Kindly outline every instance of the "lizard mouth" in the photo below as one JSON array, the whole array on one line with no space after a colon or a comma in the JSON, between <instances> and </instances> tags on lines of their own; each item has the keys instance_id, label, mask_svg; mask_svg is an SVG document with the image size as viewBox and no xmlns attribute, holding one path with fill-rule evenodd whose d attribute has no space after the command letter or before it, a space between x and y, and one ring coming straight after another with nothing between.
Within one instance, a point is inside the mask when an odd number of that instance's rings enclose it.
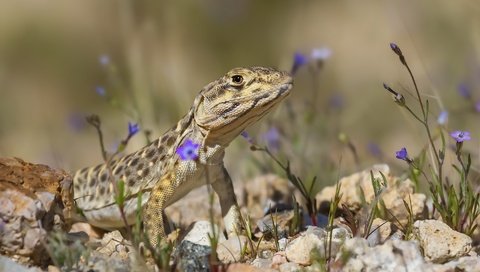
<instances>
[{"instance_id":1,"label":"lizard mouth","mask_svg":"<svg viewBox=\"0 0 480 272\"><path fill-rule=\"evenodd\" d=\"M293 80L291 80L289 81L281 86L280 86L279 90L279 94L282 95L286 92L288 92L289 95L289 92L288 91L292 88L293 84Z\"/></svg>"}]
</instances>

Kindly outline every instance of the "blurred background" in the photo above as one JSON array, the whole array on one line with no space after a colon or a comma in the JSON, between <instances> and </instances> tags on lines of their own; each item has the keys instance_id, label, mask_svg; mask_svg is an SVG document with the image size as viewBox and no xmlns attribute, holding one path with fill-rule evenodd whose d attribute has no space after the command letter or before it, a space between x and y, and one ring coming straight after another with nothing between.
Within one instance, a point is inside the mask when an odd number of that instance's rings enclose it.
<instances>
[{"instance_id":1,"label":"blurred background","mask_svg":"<svg viewBox=\"0 0 480 272\"><path fill-rule=\"evenodd\" d=\"M413 156L426 144L426 138L419 124L394 102L381 85L385 82L405 96L409 104L417 110L413 86L407 72L389 46L391 41L399 45L414 73L424 98L429 99L432 125L442 110L448 111L447 130L469 130L474 138L464 146L478 159L480 115L474 105L480 98L480 5L477 1L462 0L388 1L257 1L250 0L158 1L36 1L30 0L10 1L2 0L0 10L0 156L15 156L31 162L46 164L72 172L76 169L102 162L96 131L83 120L86 115L97 114L101 117L107 150L113 151L128 132L128 122L140 123L141 128L150 130L152 138L159 136L179 120L188 110L195 96L203 86L221 76L230 69L239 66L269 66L291 71L295 54L307 61L295 71L295 86L289 98L273 112L248 132L259 145L268 145L283 162L290 160L294 171L305 180L317 175L322 183L333 184L338 174L342 176L375 163L389 163L399 173L407 166L395 158L395 152L405 146ZM226 156L226 164L234 179L245 180L259 173L277 171L271 160L262 153L249 151L247 141L239 137L232 143ZM129 152L147 144L143 133L134 137L128 147Z\"/></svg>"}]
</instances>

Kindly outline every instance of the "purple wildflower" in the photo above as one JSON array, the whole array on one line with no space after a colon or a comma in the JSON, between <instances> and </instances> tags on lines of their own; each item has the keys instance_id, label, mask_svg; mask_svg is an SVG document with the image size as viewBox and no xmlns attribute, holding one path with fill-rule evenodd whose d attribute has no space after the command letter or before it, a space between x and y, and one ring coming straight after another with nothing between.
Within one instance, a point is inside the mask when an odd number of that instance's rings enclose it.
<instances>
[{"instance_id":1,"label":"purple wildflower","mask_svg":"<svg viewBox=\"0 0 480 272\"><path fill-rule=\"evenodd\" d=\"M280 148L280 133L278 129L275 127L271 127L263 136L264 140L267 142L267 146L273 151L275 152L279 150Z\"/></svg>"},{"instance_id":2,"label":"purple wildflower","mask_svg":"<svg viewBox=\"0 0 480 272\"><path fill-rule=\"evenodd\" d=\"M400 48L397 44L393 43L390 43L390 47L399 58L403 65L407 66L407 64L405 58L405 57L402 52Z\"/></svg>"},{"instance_id":3,"label":"purple wildflower","mask_svg":"<svg viewBox=\"0 0 480 272\"><path fill-rule=\"evenodd\" d=\"M471 140L470 133L471 132L465 131L455 131L451 133L450 132L450 136L454 139L455 139L457 143L461 143L465 141Z\"/></svg>"},{"instance_id":4,"label":"purple wildflower","mask_svg":"<svg viewBox=\"0 0 480 272\"><path fill-rule=\"evenodd\" d=\"M437 119L437 123L441 125L445 125L448 119L448 112L444 110L445 111L440 112L440 113Z\"/></svg>"},{"instance_id":5,"label":"purple wildflower","mask_svg":"<svg viewBox=\"0 0 480 272\"><path fill-rule=\"evenodd\" d=\"M140 131L140 128L138 124L136 123L134 123L128 122L128 136L129 138L133 136Z\"/></svg>"},{"instance_id":6,"label":"purple wildflower","mask_svg":"<svg viewBox=\"0 0 480 272\"><path fill-rule=\"evenodd\" d=\"M97 86L96 89L96 93L100 96L104 97L106 95L106 91L104 87L100 86Z\"/></svg>"},{"instance_id":7,"label":"purple wildflower","mask_svg":"<svg viewBox=\"0 0 480 272\"><path fill-rule=\"evenodd\" d=\"M399 56L403 55L400 49L397 44L396 44L392 42L391 44L390 42L390 48Z\"/></svg>"},{"instance_id":8,"label":"purple wildflower","mask_svg":"<svg viewBox=\"0 0 480 272\"><path fill-rule=\"evenodd\" d=\"M396 151L396 158L402 160L408 161L409 160L408 155L408 153L405 147L402 148L398 151Z\"/></svg>"},{"instance_id":9,"label":"purple wildflower","mask_svg":"<svg viewBox=\"0 0 480 272\"><path fill-rule=\"evenodd\" d=\"M307 63L308 61L307 57L302 54L297 52L297 53L294 54L294 62L292 66L291 73L292 75L296 73L299 68Z\"/></svg>"},{"instance_id":10,"label":"purple wildflower","mask_svg":"<svg viewBox=\"0 0 480 272\"><path fill-rule=\"evenodd\" d=\"M475 110L480 113L480 101L477 101L475 104Z\"/></svg>"},{"instance_id":11,"label":"purple wildflower","mask_svg":"<svg viewBox=\"0 0 480 272\"><path fill-rule=\"evenodd\" d=\"M195 160L198 158L199 154L199 149L200 145L196 143L189 139L187 139L183 144L176 149L176 153L179 155L180 159L186 161L191 160Z\"/></svg>"},{"instance_id":12,"label":"purple wildflower","mask_svg":"<svg viewBox=\"0 0 480 272\"><path fill-rule=\"evenodd\" d=\"M464 82L457 87L458 92L460 95L461 96L466 99L470 99L471 95L471 91L469 87Z\"/></svg>"}]
</instances>

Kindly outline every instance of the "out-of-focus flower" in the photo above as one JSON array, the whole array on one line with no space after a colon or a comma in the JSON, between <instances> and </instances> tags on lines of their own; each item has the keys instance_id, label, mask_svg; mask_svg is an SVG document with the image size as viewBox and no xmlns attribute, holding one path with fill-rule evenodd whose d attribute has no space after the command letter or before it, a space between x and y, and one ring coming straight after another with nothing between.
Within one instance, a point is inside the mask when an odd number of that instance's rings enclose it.
<instances>
[{"instance_id":1,"label":"out-of-focus flower","mask_svg":"<svg viewBox=\"0 0 480 272\"><path fill-rule=\"evenodd\" d=\"M408 155L408 153L405 147L402 148L398 151L396 151L396 158L402 160L408 161L409 160Z\"/></svg>"},{"instance_id":2,"label":"out-of-focus flower","mask_svg":"<svg viewBox=\"0 0 480 272\"><path fill-rule=\"evenodd\" d=\"M330 48L324 47L320 47L322 48L316 48L312 50L311 54L311 58L314 60L319 61L323 61L329 58L332 54L332 52Z\"/></svg>"},{"instance_id":3,"label":"out-of-focus flower","mask_svg":"<svg viewBox=\"0 0 480 272\"><path fill-rule=\"evenodd\" d=\"M342 95L337 93L337 94L332 95L329 100L329 104L332 108L337 109L341 109L344 105L344 99Z\"/></svg>"},{"instance_id":4,"label":"out-of-focus flower","mask_svg":"<svg viewBox=\"0 0 480 272\"><path fill-rule=\"evenodd\" d=\"M140 129L139 124L135 123L128 122L128 135L129 139L131 137L140 131Z\"/></svg>"},{"instance_id":5,"label":"out-of-focus flower","mask_svg":"<svg viewBox=\"0 0 480 272\"><path fill-rule=\"evenodd\" d=\"M280 134L279 130L275 127L271 127L263 136L263 138L266 142L268 147L274 152L278 151L280 148Z\"/></svg>"},{"instance_id":6,"label":"out-of-focus flower","mask_svg":"<svg viewBox=\"0 0 480 272\"><path fill-rule=\"evenodd\" d=\"M471 97L471 91L468 85L464 83L461 83L463 84L458 85L457 90L460 95L461 96L466 99L470 99Z\"/></svg>"},{"instance_id":7,"label":"out-of-focus flower","mask_svg":"<svg viewBox=\"0 0 480 272\"><path fill-rule=\"evenodd\" d=\"M405 57L402 52L400 48L397 44L394 43L390 43L390 47L399 58L403 65L407 66L407 65Z\"/></svg>"},{"instance_id":8,"label":"out-of-focus flower","mask_svg":"<svg viewBox=\"0 0 480 272\"><path fill-rule=\"evenodd\" d=\"M108 66L110 63L110 59L109 55L105 54L101 54L98 59L98 60L100 64L100 65L104 66Z\"/></svg>"},{"instance_id":9,"label":"out-of-focus flower","mask_svg":"<svg viewBox=\"0 0 480 272\"><path fill-rule=\"evenodd\" d=\"M70 127L74 132L78 132L85 128L87 123L85 119L85 116L77 112L75 112L70 114L68 119L68 123Z\"/></svg>"},{"instance_id":10,"label":"out-of-focus flower","mask_svg":"<svg viewBox=\"0 0 480 272\"><path fill-rule=\"evenodd\" d=\"M448 119L448 112L444 110L445 111L441 111L437 119L437 123L441 125L445 125L447 123Z\"/></svg>"},{"instance_id":11,"label":"out-of-focus flower","mask_svg":"<svg viewBox=\"0 0 480 272\"><path fill-rule=\"evenodd\" d=\"M176 153L179 155L180 159L186 161L191 160L195 160L198 158L199 154L199 149L200 145L196 143L194 143L191 139L187 139L183 144L176 149Z\"/></svg>"},{"instance_id":12,"label":"out-of-focus flower","mask_svg":"<svg viewBox=\"0 0 480 272\"><path fill-rule=\"evenodd\" d=\"M291 74L294 75L300 67L308 63L308 58L302 54L297 52L294 55L294 61L291 70Z\"/></svg>"},{"instance_id":13,"label":"out-of-focus flower","mask_svg":"<svg viewBox=\"0 0 480 272\"><path fill-rule=\"evenodd\" d=\"M367 146L368 151L375 157L382 157L382 152L380 148L377 144L373 142L369 142Z\"/></svg>"},{"instance_id":14,"label":"out-of-focus flower","mask_svg":"<svg viewBox=\"0 0 480 272\"><path fill-rule=\"evenodd\" d=\"M480 101L477 101L475 104L475 110L480 113Z\"/></svg>"},{"instance_id":15,"label":"out-of-focus flower","mask_svg":"<svg viewBox=\"0 0 480 272\"><path fill-rule=\"evenodd\" d=\"M96 92L99 96L103 96L102 97L106 95L106 91L104 87L102 86L97 86L95 90L96 90Z\"/></svg>"},{"instance_id":16,"label":"out-of-focus flower","mask_svg":"<svg viewBox=\"0 0 480 272\"><path fill-rule=\"evenodd\" d=\"M455 139L457 143L461 143L465 141L471 140L470 133L471 132L465 131L455 131L451 133L450 132L450 136L454 139Z\"/></svg>"},{"instance_id":17,"label":"out-of-focus flower","mask_svg":"<svg viewBox=\"0 0 480 272\"><path fill-rule=\"evenodd\" d=\"M399 56L402 56L403 54L401 50L397 44L392 42L391 44L390 42L390 47L395 53L396 54Z\"/></svg>"},{"instance_id":18,"label":"out-of-focus flower","mask_svg":"<svg viewBox=\"0 0 480 272\"><path fill-rule=\"evenodd\" d=\"M247 131L242 131L241 134L241 136L245 139L251 144L253 144L253 138L249 135Z\"/></svg>"}]
</instances>

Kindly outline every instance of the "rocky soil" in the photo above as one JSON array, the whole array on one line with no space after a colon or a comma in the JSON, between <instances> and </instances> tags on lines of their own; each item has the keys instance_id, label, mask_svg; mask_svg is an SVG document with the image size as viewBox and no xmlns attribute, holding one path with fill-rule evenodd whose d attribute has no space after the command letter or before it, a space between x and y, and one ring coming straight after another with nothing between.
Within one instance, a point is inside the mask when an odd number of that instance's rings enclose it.
<instances>
[{"instance_id":1,"label":"rocky soil","mask_svg":"<svg viewBox=\"0 0 480 272\"><path fill-rule=\"evenodd\" d=\"M295 231L294 224L296 219L291 196L294 189L286 180L274 175L260 176L235 188L244 215L249 215L253 231L251 240L244 235L226 238L220 235L216 253L219 261L211 267L211 249L208 235L213 229L209 220L208 192L205 188L195 190L185 198L168 208L166 212L172 222L172 227L182 229L172 254L172 264L181 271L323 271L326 257L331 271L480 271L478 230L474 235L474 239L451 229L438 218L429 218L431 204L426 195L415 192L411 180L402 180L391 175L387 165L379 165L340 179L342 197L332 230L327 227L328 208L326 213L318 215L318 226L308 226L309 218L303 214L300 231ZM71 177L64 171L25 162L19 159L7 158L0 161L0 271L58 271L72 269L78 271L155 271L151 261L144 262L140 256L145 249L136 250L117 230L103 234L84 223L77 223L72 226L70 221L73 205L71 197ZM389 212L374 220L368 234L364 227L368 221L370 204L375 200L375 194L371 183L370 170L378 177L383 173L387 179L387 184L377 199ZM323 189L316 197L320 211L324 211L334 196L335 185ZM215 229L222 230L219 207L215 204ZM410 204L411 213L407 212L404 202ZM404 231L410 223L408 238Z\"/></svg>"}]
</instances>

